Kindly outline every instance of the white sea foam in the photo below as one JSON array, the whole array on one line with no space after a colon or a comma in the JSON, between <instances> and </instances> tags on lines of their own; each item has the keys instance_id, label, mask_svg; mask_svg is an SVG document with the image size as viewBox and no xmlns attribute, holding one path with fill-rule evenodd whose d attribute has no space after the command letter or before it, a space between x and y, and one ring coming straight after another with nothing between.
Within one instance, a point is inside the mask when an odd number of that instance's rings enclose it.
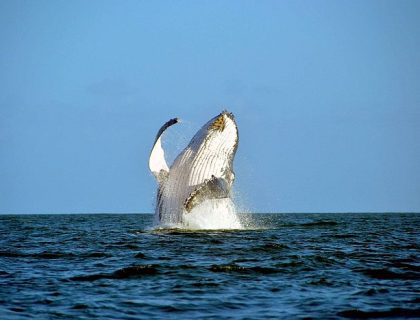
<instances>
[{"instance_id":1,"label":"white sea foam","mask_svg":"<svg viewBox=\"0 0 420 320\"><path fill-rule=\"evenodd\" d=\"M225 199L210 199L205 201L196 207L189 213L184 214L183 227L189 229L242 229L243 227L237 214L235 206L231 199L227 198Z\"/></svg>"}]
</instances>

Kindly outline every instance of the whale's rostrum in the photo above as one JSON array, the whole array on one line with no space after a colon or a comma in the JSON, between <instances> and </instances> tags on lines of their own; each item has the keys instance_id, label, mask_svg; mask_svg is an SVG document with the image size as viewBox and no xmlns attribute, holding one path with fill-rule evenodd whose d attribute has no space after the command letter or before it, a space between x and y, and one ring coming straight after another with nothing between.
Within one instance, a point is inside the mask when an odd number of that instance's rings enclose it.
<instances>
[{"instance_id":1,"label":"whale's rostrum","mask_svg":"<svg viewBox=\"0 0 420 320\"><path fill-rule=\"evenodd\" d=\"M238 129L233 114L225 110L204 125L194 136L188 145L176 158L170 168L166 162L161 142L162 135L168 127L179 122L177 118L169 120L160 129L156 137L149 159L149 167L156 178L158 183L158 188L155 213L157 223L168 225L177 225L182 224L186 216L193 213L195 208L207 201L215 202L220 201L231 202L231 188L234 181L233 162L238 145Z\"/></svg>"}]
</instances>

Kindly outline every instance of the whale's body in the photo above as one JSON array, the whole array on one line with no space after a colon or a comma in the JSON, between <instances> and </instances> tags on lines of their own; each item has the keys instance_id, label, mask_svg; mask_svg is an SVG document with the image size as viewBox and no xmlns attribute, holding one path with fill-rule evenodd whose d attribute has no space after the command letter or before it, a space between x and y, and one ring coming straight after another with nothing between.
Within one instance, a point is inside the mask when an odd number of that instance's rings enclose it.
<instances>
[{"instance_id":1,"label":"whale's body","mask_svg":"<svg viewBox=\"0 0 420 320\"><path fill-rule=\"evenodd\" d=\"M183 224L196 208L205 203L211 203L216 207L221 204L233 206L231 198L231 188L234 180L233 161L238 145L238 131L236 123L232 114L225 111L206 123L194 136L188 145L177 157L169 169L166 162L161 144L161 136L168 127L178 122L178 119L172 119L163 125L157 135L149 160L149 168L155 176L159 184L155 212L156 222L167 225L176 225Z\"/></svg>"}]
</instances>

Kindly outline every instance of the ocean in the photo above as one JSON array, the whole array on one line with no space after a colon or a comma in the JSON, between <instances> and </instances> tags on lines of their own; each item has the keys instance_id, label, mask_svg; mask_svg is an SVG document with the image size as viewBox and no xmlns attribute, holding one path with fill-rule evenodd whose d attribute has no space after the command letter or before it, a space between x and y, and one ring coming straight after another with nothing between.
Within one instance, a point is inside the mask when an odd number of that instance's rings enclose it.
<instances>
[{"instance_id":1,"label":"ocean","mask_svg":"<svg viewBox=\"0 0 420 320\"><path fill-rule=\"evenodd\" d=\"M245 230L217 230L201 231L153 228L153 215L146 214L0 215L0 319L304 319L391 318L420 318L420 213L397 213L278 214L247 214Z\"/></svg>"}]
</instances>

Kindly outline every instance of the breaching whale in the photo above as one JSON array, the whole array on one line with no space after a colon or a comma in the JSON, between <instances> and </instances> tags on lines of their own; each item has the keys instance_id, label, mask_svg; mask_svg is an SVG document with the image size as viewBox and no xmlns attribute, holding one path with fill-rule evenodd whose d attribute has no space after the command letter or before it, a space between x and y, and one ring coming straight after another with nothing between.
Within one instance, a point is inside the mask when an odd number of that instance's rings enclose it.
<instances>
[{"instance_id":1,"label":"breaching whale","mask_svg":"<svg viewBox=\"0 0 420 320\"><path fill-rule=\"evenodd\" d=\"M233 114L226 111L224 111L207 122L193 137L187 146L176 158L171 166L167 165L161 142L161 138L166 129L179 122L178 118L171 119L162 126L158 132L149 159L149 168L158 181L158 187L155 214L155 222L165 225L183 225L194 210L209 201L216 209L219 203L233 207L233 203L231 199L231 188L234 181L233 162L238 145L238 129Z\"/></svg>"}]
</instances>

